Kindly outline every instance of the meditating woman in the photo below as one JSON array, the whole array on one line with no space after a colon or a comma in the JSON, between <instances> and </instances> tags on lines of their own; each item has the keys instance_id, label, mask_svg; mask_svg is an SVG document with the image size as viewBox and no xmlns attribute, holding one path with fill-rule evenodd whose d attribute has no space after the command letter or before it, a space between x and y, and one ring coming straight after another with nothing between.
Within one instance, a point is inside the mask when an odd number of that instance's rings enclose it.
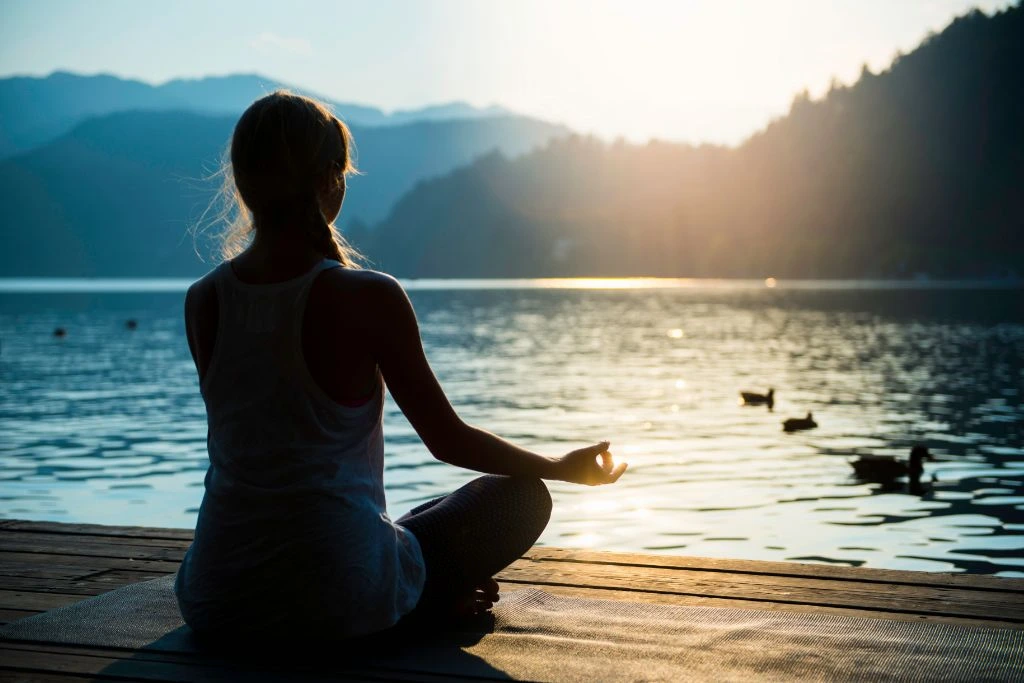
<instances>
[{"instance_id":1,"label":"meditating woman","mask_svg":"<svg viewBox=\"0 0 1024 683\"><path fill-rule=\"evenodd\" d=\"M353 252L332 227L345 197L346 175L353 171L351 135L345 125L315 100L277 91L255 102L238 121L231 140L228 185L239 210L225 237L225 261L189 288L185 303L186 330L208 416L209 465L194 540L179 570L175 588L183 617L200 636L230 638L251 634L336 638L377 632L402 621L433 620L488 610L499 595L493 575L516 559L535 542L548 521L552 502L542 478L592 485L612 483L622 475L626 464L613 465L607 441L552 458L537 454L463 422L453 409L425 359L414 311L401 285L389 275L356 267ZM432 455L445 463L486 473L447 496L425 503L394 522L387 514L384 495L382 418L385 383Z\"/></svg>"}]
</instances>

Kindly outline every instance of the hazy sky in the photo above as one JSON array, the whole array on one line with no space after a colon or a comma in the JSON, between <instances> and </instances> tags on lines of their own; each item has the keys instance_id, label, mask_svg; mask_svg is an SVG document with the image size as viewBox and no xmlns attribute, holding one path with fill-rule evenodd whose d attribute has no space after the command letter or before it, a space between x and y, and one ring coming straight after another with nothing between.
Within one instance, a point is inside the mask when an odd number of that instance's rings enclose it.
<instances>
[{"instance_id":1,"label":"hazy sky","mask_svg":"<svg viewBox=\"0 0 1024 683\"><path fill-rule=\"evenodd\" d=\"M0 0L0 75L46 74L58 68L88 74L103 72L158 83L172 78L255 72L345 101L371 104L388 110L456 100L485 105L494 103L601 135L735 143L787 110L793 94L805 88L820 95L834 76L847 83L855 79L865 61L876 70L887 66L896 50L910 51L930 30L939 30L955 16L976 5L989 12L1013 3L1002 0L687 0L605 2L601 0L381 0L338 1L180 0L158 2L135 0Z\"/></svg>"}]
</instances>

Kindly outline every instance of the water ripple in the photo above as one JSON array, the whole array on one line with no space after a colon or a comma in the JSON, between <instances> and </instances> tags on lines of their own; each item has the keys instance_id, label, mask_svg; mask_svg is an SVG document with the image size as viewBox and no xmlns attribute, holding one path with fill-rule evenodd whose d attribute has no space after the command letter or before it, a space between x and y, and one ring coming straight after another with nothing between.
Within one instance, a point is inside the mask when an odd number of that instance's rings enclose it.
<instances>
[{"instance_id":1,"label":"water ripple","mask_svg":"<svg viewBox=\"0 0 1024 683\"><path fill-rule=\"evenodd\" d=\"M1021 575L1024 560L1024 312L1019 291L671 289L438 289L426 286L412 289L429 358L463 418L548 455L607 438L632 467L617 486L591 489L553 482L555 510L543 544L754 559L811 561L861 566ZM7 293L0 302L0 517L187 527L194 523L206 466L205 415L180 321L181 292ZM452 489L475 475L432 460L390 397L385 414L388 453L386 479L392 515ZM915 443L926 443L935 455L919 492L854 480L848 461L865 453L904 457ZM767 390L776 388L775 412L738 406L739 389ZM785 434L780 420L813 411L820 427L809 433ZM51 335L58 325L69 331L63 339ZM138 330L125 329L127 318L138 320Z\"/></svg>"}]
</instances>

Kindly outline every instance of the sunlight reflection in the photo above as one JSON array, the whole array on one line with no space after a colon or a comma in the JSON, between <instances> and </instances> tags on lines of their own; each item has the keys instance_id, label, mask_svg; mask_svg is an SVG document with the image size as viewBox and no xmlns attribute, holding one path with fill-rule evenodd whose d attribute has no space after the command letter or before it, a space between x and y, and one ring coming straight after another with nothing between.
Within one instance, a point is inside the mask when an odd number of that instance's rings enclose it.
<instances>
[{"instance_id":1,"label":"sunlight reflection","mask_svg":"<svg viewBox=\"0 0 1024 683\"><path fill-rule=\"evenodd\" d=\"M772 277L767 277L764 281L765 287L770 288L775 288L777 284L776 278Z\"/></svg>"},{"instance_id":2,"label":"sunlight reflection","mask_svg":"<svg viewBox=\"0 0 1024 683\"><path fill-rule=\"evenodd\" d=\"M573 545L580 547L594 547L600 544L601 538L598 534L592 533L585 533L572 537Z\"/></svg>"},{"instance_id":3,"label":"sunlight reflection","mask_svg":"<svg viewBox=\"0 0 1024 683\"><path fill-rule=\"evenodd\" d=\"M644 289L670 287L693 286L698 282L689 278L543 278L533 281L541 288L570 289Z\"/></svg>"},{"instance_id":4,"label":"sunlight reflection","mask_svg":"<svg viewBox=\"0 0 1024 683\"><path fill-rule=\"evenodd\" d=\"M683 330L678 328L675 328L667 331L667 333L670 338L681 339L684 335Z\"/></svg>"},{"instance_id":5,"label":"sunlight reflection","mask_svg":"<svg viewBox=\"0 0 1024 683\"><path fill-rule=\"evenodd\" d=\"M621 509L621 505L619 501L608 499L594 499L582 503L577 507L580 511L589 515L599 515L608 513L617 512Z\"/></svg>"}]
</instances>

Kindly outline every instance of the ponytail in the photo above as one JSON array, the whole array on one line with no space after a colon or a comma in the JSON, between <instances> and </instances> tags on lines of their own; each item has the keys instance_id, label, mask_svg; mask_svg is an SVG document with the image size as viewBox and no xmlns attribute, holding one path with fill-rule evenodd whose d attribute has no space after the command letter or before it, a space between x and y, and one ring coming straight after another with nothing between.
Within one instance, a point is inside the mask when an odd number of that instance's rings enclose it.
<instances>
[{"instance_id":1,"label":"ponytail","mask_svg":"<svg viewBox=\"0 0 1024 683\"><path fill-rule=\"evenodd\" d=\"M337 232L333 225L326 220L321 210L316 196L312 195L307 201L307 210L309 222L306 227L308 237L313 247L326 258L335 260L347 267L353 267L353 251Z\"/></svg>"}]
</instances>

